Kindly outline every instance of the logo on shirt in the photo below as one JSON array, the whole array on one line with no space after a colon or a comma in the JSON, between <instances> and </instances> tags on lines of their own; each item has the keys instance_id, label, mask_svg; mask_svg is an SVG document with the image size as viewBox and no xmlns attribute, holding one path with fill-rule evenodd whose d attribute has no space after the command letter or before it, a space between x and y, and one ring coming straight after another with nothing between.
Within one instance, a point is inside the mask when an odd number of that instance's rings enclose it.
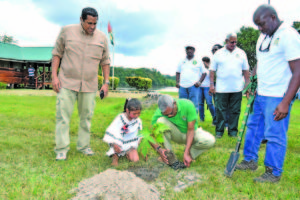
<instances>
[{"instance_id":1,"label":"logo on shirt","mask_svg":"<svg viewBox=\"0 0 300 200\"><path fill-rule=\"evenodd\" d=\"M274 45L278 46L280 38L278 38L274 41Z\"/></svg>"},{"instance_id":2,"label":"logo on shirt","mask_svg":"<svg viewBox=\"0 0 300 200\"><path fill-rule=\"evenodd\" d=\"M186 121L186 116L182 116L182 120Z\"/></svg>"},{"instance_id":3,"label":"logo on shirt","mask_svg":"<svg viewBox=\"0 0 300 200\"><path fill-rule=\"evenodd\" d=\"M195 59L193 62L193 65L196 65L197 63L197 61Z\"/></svg>"}]
</instances>

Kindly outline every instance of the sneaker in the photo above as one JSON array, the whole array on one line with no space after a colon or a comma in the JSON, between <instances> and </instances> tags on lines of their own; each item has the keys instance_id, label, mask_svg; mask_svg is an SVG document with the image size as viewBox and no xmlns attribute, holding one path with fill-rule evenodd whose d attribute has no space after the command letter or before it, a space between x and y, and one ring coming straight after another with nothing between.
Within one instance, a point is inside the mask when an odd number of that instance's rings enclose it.
<instances>
[{"instance_id":1,"label":"sneaker","mask_svg":"<svg viewBox=\"0 0 300 200\"><path fill-rule=\"evenodd\" d=\"M236 170L248 170L255 171L258 167L257 163L256 162L252 160L248 162L248 161L243 160L241 163L236 165Z\"/></svg>"},{"instance_id":2,"label":"sneaker","mask_svg":"<svg viewBox=\"0 0 300 200\"><path fill-rule=\"evenodd\" d=\"M281 177L282 176L276 176L272 174L273 169L271 167L267 167L266 165L266 170L264 174L259 177L255 178L254 181L255 182L263 183L266 182L275 183L280 181Z\"/></svg>"},{"instance_id":3,"label":"sneaker","mask_svg":"<svg viewBox=\"0 0 300 200\"><path fill-rule=\"evenodd\" d=\"M217 133L216 134L216 138L222 138L223 134Z\"/></svg>"},{"instance_id":4,"label":"sneaker","mask_svg":"<svg viewBox=\"0 0 300 200\"><path fill-rule=\"evenodd\" d=\"M60 152L62 153L58 153L56 157L56 161L62 161L67 159L67 153L65 152Z\"/></svg>"},{"instance_id":5,"label":"sneaker","mask_svg":"<svg viewBox=\"0 0 300 200\"><path fill-rule=\"evenodd\" d=\"M90 156L93 156L94 154L94 152L90 149L92 148L87 148L81 151L84 155Z\"/></svg>"}]
</instances>

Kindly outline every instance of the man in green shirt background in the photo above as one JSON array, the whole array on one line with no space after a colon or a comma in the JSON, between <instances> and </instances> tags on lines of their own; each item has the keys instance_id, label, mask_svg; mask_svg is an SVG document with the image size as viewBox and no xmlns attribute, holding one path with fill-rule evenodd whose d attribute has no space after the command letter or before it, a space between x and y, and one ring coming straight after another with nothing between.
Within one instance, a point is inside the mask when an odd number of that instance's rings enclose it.
<instances>
[{"instance_id":1,"label":"man in green shirt background","mask_svg":"<svg viewBox=\"0 0 300 200\"><path fill-rule=\"evenodd\" d=\"M191 162L195 159L202 153L213 146L215 142L215 137L211 134L201 128L198 128L198 117L195 106L191 101L186 99L182 99L174 100L171 96L167 95L162 95L158 100L158 108L155 113L152 119L152 124L155 124L156 122L165 124L170 128L169 131L165 131L164 136L164 147L167 149L172 150L171 141L180 144L186 144L183 159L185 165L189 167ZM159 149L159 145L155 145L154 148Z\"/></svg>"}]
</instances>

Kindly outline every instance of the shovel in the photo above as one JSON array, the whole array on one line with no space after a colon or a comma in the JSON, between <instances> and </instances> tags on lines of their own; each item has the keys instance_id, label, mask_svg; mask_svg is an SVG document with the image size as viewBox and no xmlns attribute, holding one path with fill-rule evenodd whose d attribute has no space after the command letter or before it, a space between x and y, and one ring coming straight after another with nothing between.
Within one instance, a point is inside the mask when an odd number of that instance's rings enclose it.
<instances>
[{"instance_id":1,"label":"shovel","mask_svg":"<svg viewBox=\"0 0 300 200\"><path fill-rule=\"evenodd\" d=\"M240 130L239 131L238 139L237 142L236 147L234 152L232 152L229 159L224 172L227 177L232 177L233 174L240 155L239 152L241 144L242 139L246 128L246 125L248 118L249 115L252 110L253 104L255 98L255 94L254 93L256 89L256 75L255 77L251 77L251 82L248 86L243 92L244 93L250 88L251 90L247 105Z\"/></svg>"}]
</instances>

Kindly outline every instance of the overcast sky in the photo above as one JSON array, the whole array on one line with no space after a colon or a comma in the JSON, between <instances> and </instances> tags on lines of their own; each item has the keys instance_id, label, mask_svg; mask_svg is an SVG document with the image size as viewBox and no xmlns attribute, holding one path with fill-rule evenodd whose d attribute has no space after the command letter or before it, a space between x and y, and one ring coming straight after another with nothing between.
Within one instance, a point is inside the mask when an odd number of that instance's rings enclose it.
<instances>
[{"instance_id":1,"label":"overcast sky","mask_svg":"<svg viewBox=\"0 0 300 200\"><path fill-rule=\"evenodd\" d=\"M111 23L115 38L115 55L114 64L118 66L131 67L141 67L156 68L164 74L175 75L176 69L180 60L185 57L184 45L193 44L196 48L196 56L200 58L204 56L211 56L211 47L217 43L223 43L226 35L231 32L236 32L243 26L250 26L256 28L252 21L252 17L253 13L258 6L267 2L267 0L207 0L203 1L197 0L143 0L40 0L0 0L0 35L5 34L13 36L17 39L20 46L53 46L57 36L62 26L70 24L78 24L82 8L89 6L96 8L99 14L98 28L107 34L107 22L111 20ZM300 0L271 0L271 3L278 12L280 19L290 24L294 21L300 21Z\"/></svg>"}]
</instances>

